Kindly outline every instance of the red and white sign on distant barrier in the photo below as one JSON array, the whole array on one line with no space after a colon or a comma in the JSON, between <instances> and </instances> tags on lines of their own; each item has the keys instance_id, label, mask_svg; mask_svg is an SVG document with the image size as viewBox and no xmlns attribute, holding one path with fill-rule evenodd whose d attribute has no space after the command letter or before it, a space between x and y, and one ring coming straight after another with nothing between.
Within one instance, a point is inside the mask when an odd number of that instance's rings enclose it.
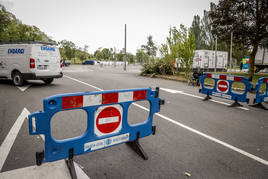
<instances>
[{"instance_id":1,"label":"red and white sign on distant barrier","mask_svg":"<svg viewBox=\"0 0 268 179\"><path fill-rule=\"evenodd\" d=\"M92 95L73 96L65 97L62 98L62 109L66 109L83 107L99 105L106 104L110 104L115 103L132 101L141 100L145 100L147 96L147 90L143 90L139 91L122 92L116 93L107 93Z\"/></svg>"},{"instance_id":2,"label":"red and white sign on distant barrier","mask_svg":"<svg viewBox=\"0 0 268 179\"><path fill-rule=\"evenodd\" d=\"M218 92L227 93L229 89L229 82L224 80L218 80L217 85L217 90Z\"/></svg>"},{"instance_id":3,"label":"red and white sign on distant barrier","mask_svg":"<svg viewBox=\"0 0 268 179\"><path fill-rule=\"evenodd\" d=\"M94 132L97 136L101 136L111 134L117 133L121 131L122 127L122 113L123 109L122 109L121 105L117 104L115 105L103 106L99 107L95 113L94 120Z\"/></svg>"}]
</instances>

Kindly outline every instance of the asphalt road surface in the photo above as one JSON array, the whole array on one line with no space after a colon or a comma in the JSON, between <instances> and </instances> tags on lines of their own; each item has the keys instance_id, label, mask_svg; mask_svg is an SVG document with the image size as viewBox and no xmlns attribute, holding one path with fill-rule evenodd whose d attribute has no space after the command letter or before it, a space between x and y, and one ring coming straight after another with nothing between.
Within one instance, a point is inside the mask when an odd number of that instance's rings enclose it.
<instances>
[{"instance_id":1,"label":"asphalt road surface","mask_svg":"<svg viewBox=\"0 0 268 179\"><path fill-rule=\"evenodd\" d=\"M50 85L46 85L41 81L29 81L24 87L20 88L13 86L10 80L0 80L0 172L0 179L3 173L35 165L35 152L43 150L44 146L42 138L35 135L29 135L28 122L24 117L33 112L43 110L43 98L57 94L117 89L160 87L160 98L165 99L166 104L161 107L161 113L154 115L154 124L157 128L156 134L141 139L140 142L143 148L149 156L149 160L144 160L124 144L93 152L82 155L75 156L74 160L87 176L92 178L191 178L268 178L268 111L251 107L245 104L242 108L231 108L227 106L233 102L213 97L213 101L201 101L204 96L198 93L198 88L186 85L185 83L160 79L143 77L139 76L139 66L128 66L127 71L123 71L123 67L108 67L72 65L63 69L64 77L56 80ZM52 136L58 139L68 138L82 135L86 129L87 115L81 110L74 110L66 112L59 112L52 118ZM140 106L130 105L128 120L131 124L147 120L149 111L143 110L149 106L148 102L137 102Z\"/></svg>"}]
</instances>

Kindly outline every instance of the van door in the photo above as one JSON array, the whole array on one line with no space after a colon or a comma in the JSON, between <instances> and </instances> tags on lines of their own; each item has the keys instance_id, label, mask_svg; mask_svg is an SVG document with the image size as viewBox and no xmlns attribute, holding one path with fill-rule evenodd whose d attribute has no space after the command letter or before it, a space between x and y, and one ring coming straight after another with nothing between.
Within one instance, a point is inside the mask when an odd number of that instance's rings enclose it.
<instances>
[{"instance_id":1,"label":"van door","mask_svg":"<svg viewBox=\"0 0 268 179\"><path fill-rule=\"evenodd\" d=\"M5 48L2 44L0 47L0 78L3 77L5 77L7 72L6 66L5 63L5 56L7 55L4 54L5 50L4 51Z\"/></svg>"},{"instance_id":2,"label":"van door","mask_svg":"<svg viewBox=\"0 0 268 179\"><path fill-rule=\"evenodd\" d=\"M35 69L31 69L36 73L36 76L41 76L39 77L45 76L49 76L58 75L62 70L60 66L60 62L61 58L60 55L59 50L56 46L52 45L48 45L35 44L32 48L32 58L34 59L35 65Z\"/></svg>"}]
</instances>

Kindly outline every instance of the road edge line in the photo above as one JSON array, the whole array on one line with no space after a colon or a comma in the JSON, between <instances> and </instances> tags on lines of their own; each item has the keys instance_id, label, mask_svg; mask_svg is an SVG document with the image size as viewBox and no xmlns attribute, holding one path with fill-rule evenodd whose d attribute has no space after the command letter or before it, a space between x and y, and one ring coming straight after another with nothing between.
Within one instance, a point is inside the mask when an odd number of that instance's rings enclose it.
<instances>
[{"instance_id":1,"label":"road edge line","mask_svg":"<svg viewBox=\"0 0 268 179\"><path fill-rule=\"evenodd\" d=\"M0 173L5 162L12 147L19 132L24 122L27 118L30 113L26 108L24 108L11 128L0 147Z\"/></svg>"}]
</instances>

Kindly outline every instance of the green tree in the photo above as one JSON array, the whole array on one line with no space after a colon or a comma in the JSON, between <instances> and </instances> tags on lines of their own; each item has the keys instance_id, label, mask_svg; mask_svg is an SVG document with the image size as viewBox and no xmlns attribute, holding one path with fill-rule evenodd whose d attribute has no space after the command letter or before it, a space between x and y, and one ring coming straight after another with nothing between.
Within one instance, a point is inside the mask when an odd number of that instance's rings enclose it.
<instances>
[{"instance_id":1,"label":"green tree","mask_svg":"<svg viewBox=\"0 0 268 179\"><path fill-rule=\"evenodd\" d=\"M147 63L149 59L149 57L147 53L145 53L143 49L138 49L136 53L136 56L137 62L142 63Z\"/></svg>"},{"instance_id":2,"label":"green tree","mask_svg":"<svg viewBox=\"0 0 268 179\"><path fill-rule=\"evenodd\" d=\"M109 50L111 49L105 48L102 49L103 58L104 60L108 60L112 59L112 51Z\"/></svg>"},{"instance_id":3,"label":"green tree","mask_svg":"<svg viewBox=\"0 0 268 179\"><path fill-rule=\"evenodd\" d=\"M140 46L143 47L141 48L145 50L149 57L153 57L156 56L157 48L155 45L155 43L154 43L152 38L153 38L150 34L147 38L147 44L145 45Z\"/></svg>"},{"instance_id":4,"label":"green tree","mask_svg":"<svg viewBox=\"0 0 268 179\"><path fill-rule=\"evenodd\" d=\"M54 41L50 38L36 26L28 26L30 25L23 24L11 13L6 10L4 6L0 4L0 42L15 41L41 41L50 42Z\"/></svg>"},{"instance_id":5,"label":"green tree","mask_svg":"<svg viewBox=\"0 0 268 179\"><path fill-rule=\"evenodd\" d=\"M201 31L204 30L201 25L201 20L199 15L195 15L192 23L191 29L195 37L195 41L196 49L203 49L205 48L205 44L203 39L202 36L205 33Z\"/></svg>"},{"instance_id":6,"label":"green tree","mask_svg":"<svg viewBox=\"0 0 268 179\"><path fill-rule=\"evenodd\" d=\"M68 59L69 60L70 60L75 57L76 47L74 43L70 41L65 40L61 40L63 41L60 41L59 46L60 44L60 52L62 53L61 55Z\"/></svg>"},{"instance_id":7,"label":"green tree","mask_svg":"<svg viewBox=\"0 0 268 179\"><path fill-rule=\"evenodd\" d=\"M252 78L254 74L255 57L258 47L264 38L268 36L268 32L266 29L268 25L268 0L220 0L216 8L210 11L210 16L212 20L213 31L221 40L225 40L229 38L232 31L233 33L233 39L234 43L240 44L246 47L252 48L250 55L250 65L249 74Z\"/></svg>"},{"instance_id":8,"label":"green tree","mask_svg":"<svg viewBox=\"0 0 268 179\"><path fill-rule=\"evenodd\" d=\"M192 67L193 59L195 48L195 40L193 31L191 29L187 29L184 25L181 24L179 30L175 27L170 28L169 32L169 36L167 38L167 43L161 45L160 51L162 58L163 59L167 62L168 62L172 65L174 64L173 63L176 58L180 59L180 65L183 69L184 67L185 75L188 79L189 78Z\"/></svg>"}]
</instances>

